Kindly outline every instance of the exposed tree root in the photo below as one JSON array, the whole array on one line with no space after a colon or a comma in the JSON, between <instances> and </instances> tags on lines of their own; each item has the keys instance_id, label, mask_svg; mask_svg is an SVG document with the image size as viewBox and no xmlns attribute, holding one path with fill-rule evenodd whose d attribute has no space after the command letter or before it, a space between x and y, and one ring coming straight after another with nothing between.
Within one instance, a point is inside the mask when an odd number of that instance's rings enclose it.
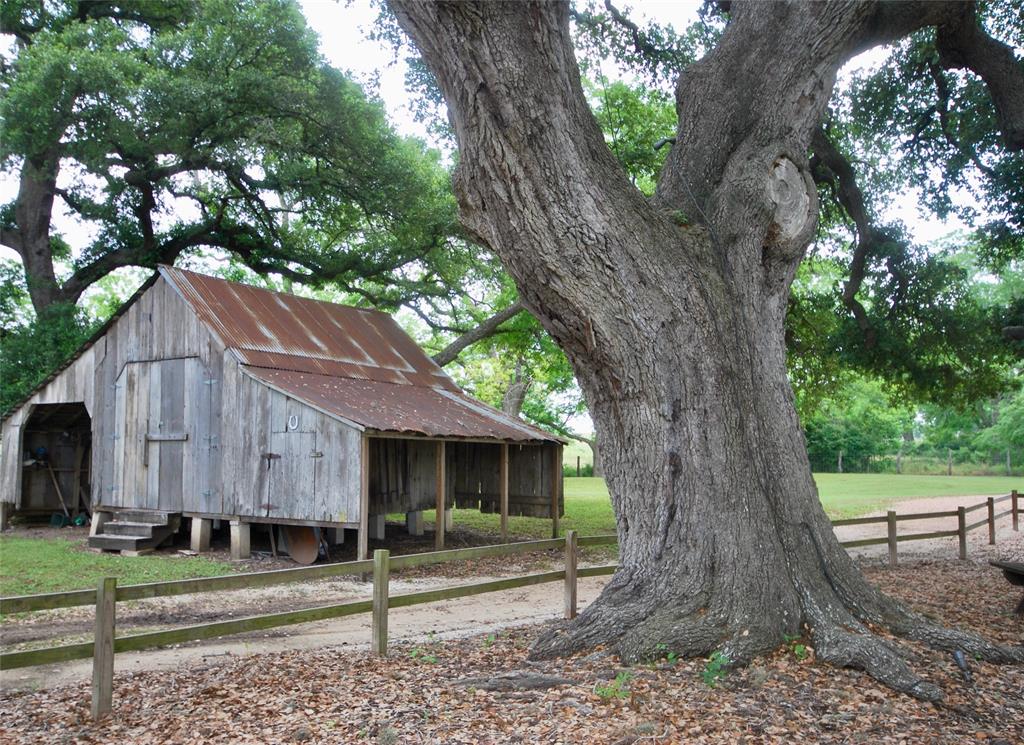
<instances>
[{"instance_id":1,"label":"exposed tree root","mask_svg":"<svg viewBox=\"0 0 1024 745\"><path fill-rule=\"evenodd\" d=\"M857 632L845 631L835 626L830 625L815 630L813 636L817 658L840 666L863 670L876 680L894 689L924 700L935 702L941 701L943 694L937 686L922 679L908 666L901 651L881 638L869 632Z\"/></svg>"},{"instance_id":2,"label":"exposed tree root","mask_svg":"<svg viewBox=\"0 0 1024 745\"><path fill-rule=\"evenodd\" d=\"M991 643L974 634L942 627L907 609L866 582L859 573L847 577L849 588L817 582L800 595L802 610L794 614L783 602L752 617L749 607L725 603L704 605L705 595L667 598L630 582L626 576L617 576L601 599L573 621L560 623L542 635L535 643L530 656L536 659L566 656L603 644L629 663L660 657L668 651L683 657L701 657L719 651L727 657L729 667L745 665L758 656L769 653L785 642L785 636L805 624L810 628L817 659L839 666L859 669L886 686L928 702L941 702L942 689L918 675L909 664L917 660L913 650L874 633L868 625L887 628L895 635L943 651L963 650L967 655L995 663L1024 663L1024 646L1014 647ZM843 598L856 598L856 602L843 602Z\"/></svg>"}]
</instances>

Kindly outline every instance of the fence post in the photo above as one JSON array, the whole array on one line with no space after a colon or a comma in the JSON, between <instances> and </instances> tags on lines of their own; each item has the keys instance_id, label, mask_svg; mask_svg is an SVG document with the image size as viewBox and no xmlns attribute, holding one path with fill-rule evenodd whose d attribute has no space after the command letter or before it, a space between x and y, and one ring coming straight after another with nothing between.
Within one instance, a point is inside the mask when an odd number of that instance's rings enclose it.
<instances>
[{"instance_id":1,"label":"fence post","mask_svg":"<svg viewBox=\"0 0 1024 745\"><path fill-rule=\"evenodd\" d=\"M577 614L577 574L578 546L577 531L568 529L565 536L565 550L564 613L566 619L574 619Z\"/></svg>"},{"instance_id":2,"label":"fence post","mask_svg":"<svg viewBox=\"0 0 1024 745\"><path fill-rule=\"evenodd\" d=\"M1012 527L1014 531L1019 531L1019 521L1018 498L1018 492L1015 490L1011 490L1011 505Z\"/></svg>"},{"instance_id":3,"label":"fence post","mask_svg":"<svg viewBox=\"0 0 1024 745\"><path fill-rule=\"evenodd\" d=\"M102 715L110 712L112 707L116 590L117 578L105 578L100 581L97 590L95 617L91 714L93 719L99 719Z\"/></svg>"},{"instance_id":4,"label":"fence post","mask_svg":"<svg viewBox=\"0 0 1024 745\"><path fill-rule=\"evenodd\" d=\"M372 650L377 656L387 657L388 617L389 593L389 551L385 549L376 549L372 558L374 562L373 579L372 612Z\"/></svg>"},{"instance_id":5,"label":"fence post","mask_svg":"<svg viewBox=\"0 0 1024 745\"><path fill-rule=\"evenodd\" d=\"M995 510L993 497L987 497L987 506L989 541L989 545L994 545L996 541Z\"/></svg>"},{"instance_id":6,"label":"fence post","mask_svg":"<svg viewBox=\"0 0 1024 745\"><path fill-rule=\"evenodd\" d=\"M896 512L891 510L887 512L887 531L889 558L889 563L890 567L897 567L897 527Z\"/></svg>"},{"instance_id":7,"label":"fence post","mask_svg":"<svg viewBox=\"0 0 1024 745\"><path fill-rule=\"evenodd\" d=\"M959 552L959 560L966 560L967 556L967 542L966 519L965 509L962 505L957 508L958 528Z\"/></svg>"}]
</instances>

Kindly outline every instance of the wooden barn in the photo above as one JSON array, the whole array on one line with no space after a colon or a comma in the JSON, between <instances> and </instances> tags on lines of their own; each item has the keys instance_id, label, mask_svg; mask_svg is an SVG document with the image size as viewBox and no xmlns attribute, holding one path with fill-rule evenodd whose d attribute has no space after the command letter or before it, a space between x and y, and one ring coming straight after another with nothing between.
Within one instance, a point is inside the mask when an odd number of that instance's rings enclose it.
<instances>
[{"instance_id":1,"label":"wooden barn","mask_svg":"<svg viewBox=\"0 0 1024 745\"><path fill-rule=\"evenodd\" d=\"M230 521L233 556L247 556L251 523L328 528L335 541L344 539L344 529L358 530L358 556L367 558L369 538L383 538L384 515L404 512L410 532L423 533L422 510L437 509L436 545L441 547L453 505L501 514L504 533L508 514L551 518L555 533L562 510L561 440L468 397L387 314L278 293L164 266L59 370L4 416L0 433L0 503L5 513L89 510L92 515L91 546L137 550L158 544L190 517L194 550L208 548L212 520Z\"/></svg>"}]
</instances>

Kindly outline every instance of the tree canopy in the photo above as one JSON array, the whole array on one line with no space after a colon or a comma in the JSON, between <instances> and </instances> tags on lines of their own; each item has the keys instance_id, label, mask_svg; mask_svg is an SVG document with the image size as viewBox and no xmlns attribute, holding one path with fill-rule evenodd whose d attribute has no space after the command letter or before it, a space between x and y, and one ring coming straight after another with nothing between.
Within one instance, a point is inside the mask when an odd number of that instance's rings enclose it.
<instances>
[{"instance_id":1,"label":"tree canopy","mask_svg":"<svg viewBox=\"0 0 1024 745\"><path fill-rule=\"evenodd\" d=\"M258 273L275 273L310 284L330 282L387 307L421 294L445 295L466 264L444 167L421 143L395 135L380 104L319 56L316 39L293 1L245 2L202 0L134 4L76 1L43 4L26 0L3 4L2 29L13 40L11 55L3 60L0 151L4 169L20 176L17 200L0 208L0 239L21 255L29 291L37 312L56 302L75 302L90 284L120 266L153 267L198 249L217 249L233 255ZM90 239L84 250L72 256L53 224L57 213L68 213Z\"/></svg>"}]
</instances>

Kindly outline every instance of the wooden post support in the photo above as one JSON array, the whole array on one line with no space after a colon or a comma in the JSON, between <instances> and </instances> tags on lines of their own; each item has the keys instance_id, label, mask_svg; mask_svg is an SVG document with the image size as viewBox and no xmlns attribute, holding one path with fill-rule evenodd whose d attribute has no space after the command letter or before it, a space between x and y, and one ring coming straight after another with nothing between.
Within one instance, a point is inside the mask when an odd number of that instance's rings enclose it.
<instances>
[{"instance_id":1,"label":"wooden post support","mask_svg":"<svg viewBox=\"0 0 1024 745\"><path fill-rule=\"evenodd\" d=\"M995 509L993 497L987 497L987 514L989 538L989 545L995 545L996 541Z\"/></svg>"},{"instance_id":2,"label":"wooden post support","mask_svg":"<svg viewBox=\"0 0 1024 745\"><path fill-rule=\"evenodd\" d=\"M103 511L94 511L92 515L90 527L90 537L93 537L103 532L104 525L109 521L112 516L112 513Z\"/></svg>"},{"instance_id":3,"label":"wooden post support","mask_svg":"<svg viewBox=\"0 0 1024 745\"><path fill-rule=\"evenodd\" d=\"M91 715L94 720L111 711L112 706L116 594L117 578L104 578L98 585L96 598L93 663Z\"/></svg>"},{"instance_id":4,"label":"wooden post support","mask_svg":"<svg viewBox=\"0 0 1024 745\"><path fill-rule=\"evenodd\" d=\"M508 543L508 522L509 500L509 447L508 443L502 443L500 455L500 525L501 539L503 543Z\"/></svg>"},{"instance_id":5,"label":"wooden post support","mask_svg":"<svg viewBox=\"0 0 1024 745\"><path fill-rule=\"evenodd\" d=\"M967 545L966 516L965 509L962 505L957 508L958 528L959 554L959 560L967 560Z\"/></svg>"},{"instance_id":6,"label":"wooden post support","mask_svg":"<svg viewBox=\"0 0 1024 745\"><path fill-rule=\"evenodd\" d=\"M577 534L575 530L567 530L565 538L565 555L564 614L566 619L574 619L577 614L577 575L578 547Z\"/></svg>"},{"instance_id":7,"label":"wooden post support","mask_svg":"<svg viewBox=\"0 0 1024 745\"><path fill-rule=\"evenodd\" d=\"M406 513L406 526L408 534L414 536L424 536L423 514L422 510L411 511Z\"/></svg>"},{"instance_id":8,"label":"wooden post support","mask_svg":"<svg viewBox=\"0 0 1024 745\"><path fill-rule=\"evenodd\" d=\"M374 550L373 559L374 563L372 601L372 650L377 656L387 657L388 625L389 586L389 551L385 549Z\"/></svg>"},{"instance_id":9,"label":"wooden post support","mask_svg":"<svg viewBox=\"0 0 1024 745\"><path fill-rule=\"evenodd\" d=\"M446 534L454 529L453 508L446 508L444 514L444 521Z\"/></svg>"},{"instance_id":10,"label":"wooden post support","mask_svg":"<svg viewBox=\"0 0 1024 745\"><path fill-rule=\"evenodd\" d=\"M889 559L889 563L890 567L897 567L897 523L895 511L889 510L887 513L887 532Z\"/></svg>"},{"instance_id":11,"label":"wooden post support","mask_svg":"<svg viewBox=\"0 0 1024 745\"><path fill-rule=\"evenodd\" d=\"M383 513L376 515L371 515L368 522L369 536L370 540L385 540L386 536L386 517Z\"/></svg>"},{"instance_id":12,"label":"wooden post support","mask_svg":"<svg viewBox=\"0 0 1024 745\"><path fill-rule=\"evenodd\" d=\"M580 477L581 473L581 456L577 455L576 473L576 477Z\"/></svg>"},{"instance_id":13,"label":"wooden post support","mask_svg":"<svg viewBox=\"0 0 1024 745\"><path fill-rule=\"evenodd\" d=\"M10 517L10 513L14 505L6 502L0 501L0 531L6 530L7 528Z\"/></svg>"},{"instance_id":14,"label":"wooden post support","mask_svg":"<svg viewBox=\"0 0 1024 745\"><path fill-rule=\"evenodd\" d=\"M247 559L251 557L250 547L250 524L239 520L230 520L230 551L232 561L238 561Z\"/></svg>"},{"instance_id":15,"label":"wooden post support","mask_svg":"<svg viewBox=\"0 0 1024 745\"><path fill-rule=\"evenodd\" d=\"M1012 529L1015 531L1019 531L1019 519L1018 496L1017 490L1011 490L1011 507Z\"/></svg>"},{"instance_id":16,"label":"wooden post support","mask_svg":"<svg viewBox=\"0 0 1024 745\"><path fill-rule=\"evenodd\" d=\"M210 550L212 526L212 520L193 516L191 528L191 550L197 552L206 552Z\"/></svg>"},{"instance_id":17,"label":"wooden post support","mask_svg":"<svg viewBox=\"0 0 1024 745\"><path fill-rule=\"evenodd\" d=\"M436 550L443 550L445 543L445 502L446 492L445 469L445 441L437 441L436 446L436 460L435 464L436 482L435 517L435 546Z\"/></svg>"},{"instance_id":18,"label":"wooden post support","mask_svg":"<svg viewBox=\"0 0 1024 745\"><path fill-rule=\"evenodd\" d=\"M361 439L360 450L360 500L359 523L357 533L357 560L364 561L369 559L370 517L369 513L370 507L370 447L369 438L364 434ZM370 573L365 572L360 575L361 582L368 582L371 578Z\"/></svg>"},{"instance_id":19,"label":"wooden post support","mask_svg":"<svg viewBox=\"0 0 1024 745\"><path fill-rule=\"evenodd\" d=\"M552 448L552 464L551 499L552 538L558 538L559 534L560 512L560 494L563 477L562 462L562 446L560 444Z\"/></svg>"}]
</instances>

